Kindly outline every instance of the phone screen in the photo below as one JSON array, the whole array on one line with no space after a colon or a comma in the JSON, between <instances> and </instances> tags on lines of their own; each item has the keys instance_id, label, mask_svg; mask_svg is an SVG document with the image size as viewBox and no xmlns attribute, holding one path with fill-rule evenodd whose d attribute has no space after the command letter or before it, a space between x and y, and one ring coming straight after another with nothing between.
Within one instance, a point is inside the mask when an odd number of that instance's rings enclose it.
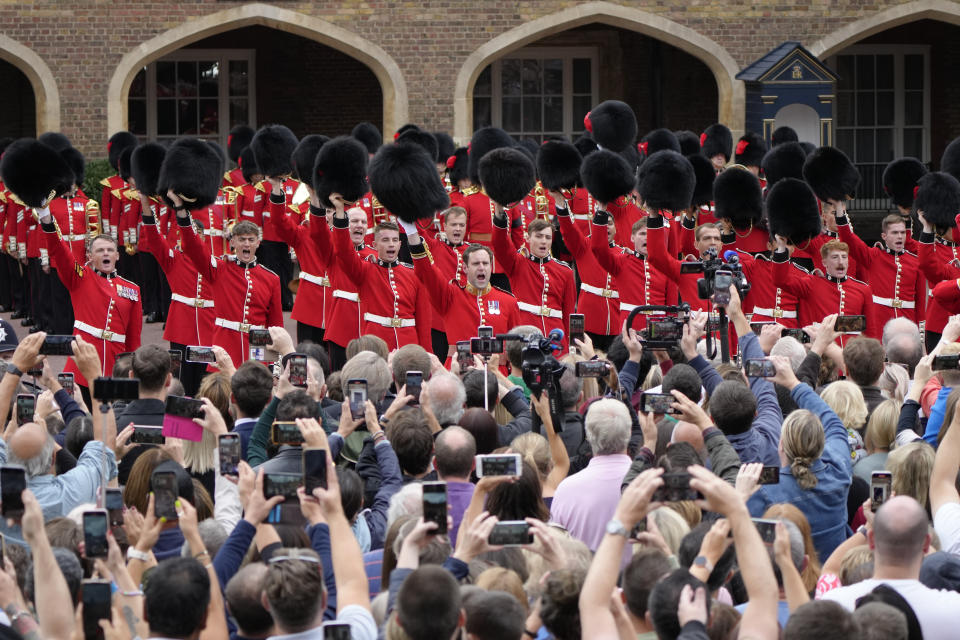
<instances>
[{"instance_id":1,"label":"phone screen","mask_svg":"<svg viewBox=\"0 0 960 640\"><path fill-rule=\"evenodd\" d=\"M745 364L746 375L749 377L759 377L766 378L775 377L776 372L773 361L763 358L756 358L754 359L746 359Z\"/></svg>"},{"instance_id":2,"label":"phone screen","mask_svg":"<svg viewBox=\"0 0 960 640\"><path fill-rule=\"evenodd\" d=\"M419 405L420 395L422 389L423 377L423 373L419 371L409 371L406 375L406 394L414 397L410 404L412 406Z\"/></svg>"},{"instance_id":3,"label":"phone screen","mask_svg":"<svg viewBox=\"0 0 960 640\"><path fill-rule=\"evenodd\" d=\"M175 502L178 496L178 487L175 473L171 471L155 471L151 477L151 487L154 493L155 507L155 517L165 517L169 520L173 520L177 519L177 515Z\"/></svg>"},{"instance_id":4,"label":"phone screen","mask_svg":"<svg viewBox=\"0 0 960 640\"><path fill-rule=\"evenodd\" d=\"M303 485L307 493L311 495L315 488L327 489L327 451L323 449L313 449L309 448L303 450Z\"/></svg>"},{"instance_id":5,"label":"phone screen","mask_svg":"<svg viewBox=\"0 0 960 640\"><path fill-rule=\"evenodd\" d=\"M40 355L73 356L73 349L72 345L74 338L72 335L47 335L39 351Z\"/></svg>"},{"instance_id":6,"label":"phone screen","mask_svg":"<svg viewBox=\"0 0 960 640\"><path fill-rule=\"evenodd\" d=\"M610 371L610 363L604 360L588 360L584 361L576 362L575 367L575 373L577 377L592 377L599 378L607 376Z\"/></svg>"},{"instance_id":7,"label":"phone screen","mask_svg":"<svg viewBox=\"0 0 960 640\"><path fill-rule=\"evenodd\" d=\"M185 359L189 362L200 363L215 363L216 358L212 347L204 346L187 346Z\"/></svg>"},{"instance_id":8,"label":"phone screen","mask_svg":"<svg viewBox=\"0 0 960 640\"><path fill-rule=\"evenodd\" d=\"M62 373L57 376L58 384L66 391L68 395L73 395L75 388L74 374L70 373Z\"/></svg>"},{"instance_id":9,"label":"phone screen","mask_svg":"<svg viewBox=\"0 0 960 640\"><path fill-rule=\"evenodd\" d=\"M835 330L839 332L863 332L866 328L866 320L864 315L842 315L837 317L835 324Z\"/></svg>"},{"instance_id":10,"label":"phone screen","mask_svg":"<svg viewBox=\"0 0 960 640\"><path fill-rule=\"evenodd\" d=\"M497 476L521 476L521 471L520 454L482 454L476 456L476 467L478 477Z\"/></svg>"},{"instance_id":11,"label":"phone screen","mask_svg":"<svg viewBox=\"0 0 960 640\"><path fill-rule=\"evenodd\" d=\"M35 411L36 399L32 394L18 394L16 400L16 413L17 425L20 426L32 422Z\"/></svg>"},{"instance_id":12,"label":"phone screen","mask_svg":"<svg viewBox=\"0 0 960 640\"><path fill-rule=\"evenodd\" d=\"M10 465L0 467L0 507L3 517L18 519L23 514L24 508L22 500L22 493L26 488L26 479L24 467Z\"/></svg>"},{"instance_id":13,"label":"phone screen","mask_svg":"<svg viewBox=\"0 0 960 640\"><path fill-rule=\"evenodd\" d=\"M892 487L892 474L888 471L874 471L871 477L871 507L874 512L882 506L889 497Z\"/></svg>"},{"instance_id":14,"label":"phone screen","mask_svg":"<svg viewBox=\"0 0 960 640\"><path fill-rule=\"evenodd\" d=\"M714 303L717 305L724 305L730 303L730 294L729 289L733 281L731 272L727 271L717 271L715 275L714 288Z\"/></svg>"},{"instance_id":15,"label":"phone screen","mask_svg":"<svg viewBox=\"0 0 960 640\"><path fill-rule=\"evenodd\" d=\"M778 484L780 479L780 469L776 466L764 466L761 472L758 483L762 485L767 484Z\"/></svg>"},{"instance_id":16,"label":"phone screen","mask_svg":"<svg viewBox=\"0 0 960 640\"><path fill-rule=\"evenodd\" d=\"M134 430L130 439L130 443L156 445L161 445L165 443L165 439L162 433L162 427L158 427L139 425L134 425Z\"/></svg>"},{"instance_id":17,"label":"phone screen","mask_svg":"<svg viewBox=\"0 0 960 640\"><path fill-rule=\"evenodd\" d=\"M297 445L303 443L303 437L298 425L294 422L281 422L274 422L271 427L271 439L273 443L278 445L285 444Z\"/></svg>"},{"instance_id":18,"label":"phone screen","mask_svg":"<svg viewBox=\"0 0 960 640\"><path fill-rule=\"evenodd\" d=\"M111 527L124 526L123 513L124 505L122 495L122 490L109 487L106 491L104 506L107 510Z\"/></svg>"},{"instance_id":19,"label":"phone screen","mask_svg":"<svg viewBox=\"0 0 960 640\"><path fill-rule=\"evenodd\" d=\"M292 385L299 388L307 388L307 356L300 354L293 354L288 358L289 368L289 380Z\"/></svg>"},{"instance_id":20,"label":"phone screen","mask_svg":"<svg viewBox=\"0 0 960 640\"><path fill-rule=\"evenodd\" d=\"M473 361L471 349L471 344L469 340L464 341L458 341L456 344L456 350L459 369L463 371L472 365Z\"/></svg>"},{"instance_id":21,"label":"phone screen","mask_svg":"<svg viewBox=\"0 0 960 640\"><path fill-rule=\"evenodd\" d=\"M108 553L107 531L108 527L108 515L106 511L98 509L83 512L83 532L85 548L84 555L89 558L106 557Z\"/></svg>"},{"instance_id":22,"label":"phone screen","mask_svg":"<svg viewBox=\"0 0 960 640\"><path fill-rule=\"evenodd\" d=\"M334 623L328 622L323 625L324 640L351 640L352 637L350 625L345 623Z\"/></svg>"},{"instance_id":23,"label":"phone screen","mask_svg":"<svg viewBox=\"0 0 960 640\"><path fill-rule=\"evenodd\" d=\"M753 518L753 521L757 529L764 544L769 545L773 545L775 541L777 520Z\"/></svg>"},{"instance_id":24,"label":"phone screen","mask_svg":"<svg viewBox=\"0 0 960 640\"><path fill-rule=\"evenodd\" d=\"M298 500L297 489L301 484L302 478L302 474L298 474L275 472L277 473L265 473L263 485L264 497L269 498L275 496L282 496L287 500Z\"/></svg>"},{"instance_id":25,"label":"phone screen","mask_svg":"<svg viewBox=\"0 0 960 640\"><path fill-rule=\"evenodd\" d=\"M201 400L182 396L169 395L166 400L165 407L165 415L188 418L203 418L204 414L203 409L204 404Z\"/></svg>"},{"instance_id":26,"label":"phone screen","mask_svg":"<svg viewBox=\"0 0 960 640\"><path fill-rule=\"evenodd\" d=\"M362 420L365 415L365 406L367 399L367 383L366 379L353 379L348 380L347 387L348 398L351 412L351 417L355 420Z\"/></svg>"},{"instance_id":27,"label":"phone screen","mask_svg":"<svg viewBox=\"0 0 960 640\"><path fill-rule=\"evenodd\" d=\"M513 546L521 546L533 543L533 536L531 532L529 523L522 521L505 521L495 524L488 538L488 543L492 545Z\"/></svg>"},{"instance_id":28,"label":"phone screen","mask_svg":"<svg viewBox=\"0 0 960 640\"><path fill-rule=\"evenodd\" d=\"M181 370L183 358L183 352L178 349L170 349L168 352L171 364L170 372L173 377L180 378L181 376Z\"/></svg>"},{"instance_id":29,"label":"phone screen","mask_svg":"<svg viewBox=\"0 0 960 640\"><path fill-rule=\"evenodd\" d=\"M252 346L265 346L271 343L271 337L268 329L251 329L249 333L249 344Z\"/></svg>"},{"instance_id":30,"label":"phone screen","mask_svg":"<svg viewBox=\"0 0 960 640\"><path fill-rule=\"evenodd\" d=\"M84 580L82 584L83 624L84 639L88 640L95 639L101 639L105 636L98 622L103 619L110 620L112 615L111 606L111 585L109 581L95 580Z\"/></svg>"},{"instance_id":31,"label":"phone screen","mask_svg":"<svg viewBox=\"0 0 960 640\"><path fill-rule=\"evenodd\" d=\"M221 434L218 439L219 465L221 476L231 475L236 476L240 475L238 467L241 456L241 446L240 435L229 433L227 434Z\"/></svg>"},{"instance_id":32,"label":"phone screen","mask_svg":"<svg viewBox=\"0 0 960 640\"><path fill-rule=\"evenodd\" d=\"M575 340L579 340L584 341L585 337L585 318L584 314L570 314L569 319L569 338L571 345L575 345Z\"/></svg>"},{"instance_id":33,"label":"phone screen","mask_svg":"<svg viewBox=\"0 0 960 640\"><path fill-rule=\"evenodd\" d=\"M690 487L691 475L685 471L665 472L662 477L664 484L656 489L652 498L653 501L667 502L674 502L694 500L702 498L701 494Z\"/></svg>"},{"instance_id":34,"label":"phone screen","mask_svg":"<svg viewBox=\"0 0 960 640\"><path fill-rule=\"evenodd\" d=\"M677 412L672 408L672 404L677 400L671 394L653 393L645 392L642 396L642 406L641 408L644 413L667 414L676 414Z\"/></svg>"},{"instance_id":35,"label":"phone screen","mask_svg":"<svg viewBox=\"0 0 960 640\"><path fill-rule=\"evenodd\" d=\"M443 534L447 533L447 490L445 482L429 482L423 484L422 488L423 492L423 517L425 522L434 522L439 526L431 532L437 534Z\"/></svg>"}]
</instances>

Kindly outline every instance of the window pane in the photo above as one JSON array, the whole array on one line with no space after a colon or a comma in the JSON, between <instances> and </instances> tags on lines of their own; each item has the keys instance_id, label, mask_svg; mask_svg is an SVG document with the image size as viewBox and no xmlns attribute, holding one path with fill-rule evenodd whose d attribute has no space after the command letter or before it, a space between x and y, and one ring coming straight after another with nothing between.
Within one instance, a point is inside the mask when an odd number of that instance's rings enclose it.
<instances>
[{"instance_id":1,"label":"window pane","mask_svg":"<svg viewBox=\"0 0 960 640\"><path fill-rule=\"evenodd\" d=\"M249 118L249 104L247 98L230 98L230 125L231 127L242 124L246 125L251 124Z\"/></svg>"},{"instance_id":2,"label":"window pane","mask_svg":"<svg viewBox=\"0 0 960 640\"><path fill-rule=\"evenodd\" d=\"M904 55L904 81L905 89L910 90L918 90L923 89L924 73L923 55L918 54Z\"/></svg>"},{"instance_id":3,"label":"window pane","mask_svg":"<svg viewBox=\"0 0 960 640\"><path fill-rule=\"evenodd\" d=\"M543 61L544 86L543 93L546 95L562 95L563 91L563 61L560 59L549 59Z\"/></svg>"},{"instance_id":4,"label":"window pane","mask_svg":"<svg viewBox=\"0 0 960 640\"><path fill-rule=\"evenodd\" d=\"M501 105L501 112L502 128L509 132L517 132L521 130L520 105L520 97L512 98L503 98Z\"/></svg>"},{"instance_id":5,"label":"window pane","mask_svg":"<svg viewBox=\"0 0 960 640\"><path fill-rule=\"evenodd\" d=\"M876 129L876 161L885 163L894 160L894 130L891 128Z\"/></svg>"},{"instance_id":6,"label":"window pane","mask_svg":"<svg viewBox=\"0 0 960 640\"><path fill-rule=\"evenodd\" d=\"M543 130L546 132L563 132L563 106L562 97L558 96L544 98L543 103Z\"/></svg>"},{"instance_id":7,"label":"window pane","mask_svg":"<svg viewBox=\"0 0 960 640\"><path fill-rule=\"evenodd\" d=\"M857 93L857 117L856 122L858 126L873 126L875 122L874 109L874 93Z\"/></svg>"},{"instance_id":8,"label":"window pane","mask_svg":"<svg viewBox=\"0 0 960 640\"><path fill-rule=\"evenodd\" d=\"M850 129L841 129L837 131L837 146L853 161L857 160L854 147L854 130Z\"/></svg>"},{"instance_id":9,"label":"window pane","mask_svg":"<svg viewBox=\"0 0 960 640\"><path fill-rule=\"evenodd\" d=\"M575 132L582 132L585 130L583 124L584 118L591 109L593 100L591 96L575 96L573 99L573 117L572 130Z\"/></svg>"},{"instance_id":10,"label":"window pane","mask_svg":"<svg viewBox=\"0 0 960 640\"><path fill-rule=\"evenodd\" d=\"M132 81L128 95L130 97L146 97L146 66L136 74L136 75Z\"/></svg>"},{"instance_id":11,"label":"window pane","mask_svg":"<svg viewBox=\"0 0 960 640\"><path fill-rule=\"evenodd\" d=\"M541 131L542 119L542 98L538 97L525 97L523 100L523 117L522 119L524 132L537 132Z\"/></svg>"},{"instance_id":12,"label":"window pane","mask_svg":"<svg viewBox=\"0 0 960 640\"><path fill-rule=\"evenodd\" d=\"M838 90L848 90L854 87L855 76L854 57L850 55L845 55L837 57L837 73L839 77L838 86Z\"/></svg>"},{"instance_id":13,"label":"window pane","mask_svg":"<svg viewBox=\"0 0 960 640\"><path fill-rule=\"evenodd\" d=\"M501 68L501 87L503 95L508 96L519 96L521 92L521 75L522 61L518 59L507 59L502 61Z\"/></svg>"},{"instance_id":14,"label":"window pane","mask_svg":"<svg viewBox=\"0 0 960 640\"><path fill-rule=\"evenodd\" d=\"M219 62L215 61L211 62L199 62L200 84L200 95L207 97L216 97L219 93Z\"/></svg>"},{"instance_id":15,"label":"window pane","mask_svg":"<svg viewBox=\"0 0 960 640\"><path fill-rule=\"evenodd\" d=\"M922 129L911 128L913 129L903 129L903 155L909 157L923 158L923 133Z\"/></svg>"},{"instance_id":16,"label":"window pane","mask_svg":"<svg viewBox=\"0 0 960 640\"><path fill-rule=\"evenodd\" d=\"M492 85L492 68L489 64L479 75L474 88L474 96L487 96L491 95Z\"/></svg>"},{"instance_id":17,"label":"window pane","mask_svg":"<svg viewBox=\"0 0 960 640\"><path fill-rule=\"evenodd\" d=\"M192 61L187 62L179 62L177 65L177 80L178 96L183 97L192 97L197 95L197 63Z\"/></svg>"},{"instance_id":18,"label":"window pane","mask_svg":"<svg viewBox=\"0 0 960 640\"><path fill-rule=\"evenodd\" d=\"M838 126L854 126L855 122L855 113L853 105L854 96L854 92L838 92L837 112Z\"/></svg>"},{"instance_id":19,"label":"window pane","mask_svg":"<svg viewBox=\"0 0 960 640\"><path fill-rule=\"evenodd\" d=\"M156 81L157 85L156 90L158 98L165 97L171 97L175 95L176 82L175 63L162 61L156 63Z\"/></svg>"},{"instance_id":20,"label":"window pane","mask_svg":"<svg viewBox=\"0 0 960 640\"><path fill-rule=\"evenodd\" d=\"M909 91L904 93L904 124L908 126L915 125L923 125L923 91Z\"/></svg>"},{"instance_id":21,"label":"window pane","mask_svg":"<svg viewBox=\"0 0 960 640\"><path fill-rule=\"evenodd\" d=\"M860 90L874 89L874 57L869 55L861 55L856 57L856 88Z\"/></svg>"},{"instance_id":22,"label":"window pane","mask_svg":"<svg viewBox=\"0 0 960 640\"><path fill-rule=\"evenodd\" d=\"M219 131L219 117L218 108L219 100L215 99L204 99L200 100L199 108L200 118L200 135L216 135Z\"/></svg>"},{"instance_id":23,"label":"window pane","mask_svg":"<svg viewBox=\"0 0 960 640\"><path fill-rule=\"evenodd\" d=\"M522 90L524 95L537 95L542 94L542 83L541 60L523 60L522 77Z\"/></svg>"},{"instance_id":24,"label":"window pane","mask_svg":"<svg viewBox=\"0 0 960 640\"><path fill-rule=\"evenodd\" d=\"M892 126L894 123L894 97L895 95L893 91L884 91L876 93L877 103L877 125L882 126Z\"/></svg>"},{"instance_id":25,"label":"window pane","mask_svg":"<svg viewBox=\"0 0 960 640\"><path fill-rule=\"evenodd\" d=\"M231 96L246 96L248 93L248 62L245 60L231 60L229 63L230 76L229 74L229 90Z\"/></svg>"},{"instance_id":26,"label":"window pane","mask_svg":"<svg viewBox=\"0 0 960 640\"><path fill-rule=\"evenodd\" d=\"M128 130L136 135L146 135L147 131L146 112L146 101L142 99L132 99L128 101Z\"/></svg>"},{"instance_id":27,"label":"window pane","mask_svg":"<svg viewBox=\"0 0 960 640\"><path fill-rule=\"evenodd\" d=\"M860 163L867 162L875 162L874 145L874 130L870 129L862 129L856 131L856 162Z\"/></svg>"},{"instance_id":28,"label":"window pane","mask_svg":"<svg viewBox=\"0 0 960 640\"><path fill-rule=\"evenodd\" d=\"M177 135L176 120L176 101L169 99L157 100L157 135Z\"/></svg>"},{"instance_id":29,"label":"window pane","mask_svg":"<svg viewBox=\"0 0 960 640\"><path fill-rule=\"evenodd\" d=\"M876 89L894 89L894 55L878 55L876 58Z\"/></svg>"},{"instance_id":30,"label":"window pane","mask_svg":"<svg viewBox=\"0 0 960 640\"><path fill-rule=\"evenodd\" d=\"M592 93L592 79L591 75L592 61L588 58L577 58L572 61L573 84L573 93Z\"/></svg>"},{"instance_id":31,"label":"window pane","mask_svg":"<svg viewBox=\"0 0 960 640\"><path fill-rule=\"evenodd\" d=\"M474 130L484 127L492 125L492 110L491 112L492 100L488 97L474 97L473 102L473 117L474 121L473 126Z\"/></svg>"},{"instance_id":32,"label":"window pane","mask_svg":"<svg viewBox=\"0 0 960 640\"><path fill-rule=\"evenodd\" d=\"M189 134L196 134L197 130L197 124L198 112L196 100L178 100L178 132L180 135Z\"/></svg>"}]
</instances>

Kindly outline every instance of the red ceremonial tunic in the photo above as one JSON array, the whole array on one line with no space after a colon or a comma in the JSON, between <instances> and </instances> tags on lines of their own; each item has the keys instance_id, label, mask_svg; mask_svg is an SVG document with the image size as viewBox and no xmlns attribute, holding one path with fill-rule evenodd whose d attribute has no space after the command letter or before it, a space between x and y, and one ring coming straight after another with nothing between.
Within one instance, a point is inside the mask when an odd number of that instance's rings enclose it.
<instances>
[{"instance_id":1,"label":"red ceremonial tunic","mask_svg":"<svg viewBox=\"0 0 960 640\"><path fill-rule=\"evenodd\" d=\"M690 305L691 310L710 311L711 306L710 301L699 298L697 281L702 277L702 273L681 273L681 261L670 254L667 245L669 228L662 226L665 220L660 216L651 216L648 224L647 243L648 258L653 267L664 275L668 281L676 284L680 299ZM670 300L667 304L675 304L675 300Z\"/></svg>"},{"instance_id":2,"label":"red ceremonial tunic","mask_svg":"<svg viewBox=\"0 0 960 640\"><path fill-rule=\"evenodd\" d=\"M576 262L576 266L581 282L577 306L578 312L584 315L584 325L587 332L604 335L616 335L620 329L620 294L614 283L614 279L600 263L591 246L591 239L586 236L567 209L560 209L557 216L564 242ZM605 227L601 238L607 239Z\"/></svg>"},{"instance_id":3,"label":"red ceremonial tunic","mask_svg":"<svg viewBox=\"0 0 960 640\"><path fill-rule=\"evenodd\" d=\"M748 252L738 250L738 257L745 276L751 287L743 303L744 311L752 310L751 322L775 322L787 328L798 328L798 299L793 293L777 286L774 282L775 263L764 254L752 255Z\"/></svg>"},{"instance_id":4,"label":"red ceremonial tunic","mask_svg":"<svg viewBox=\"0 0 960 640\"><path fill-rule=\"evenodd\" d=\"M952 254L957 248L939 238L935 240L932 234L921 233L918 240L919 254L918 258L921 270L930 286L935 288L943 281L949 281L960 277L960 270L953 261ZM926 312L925 330L941 334L952 312L942 304L941 300L934 296L929 302Z\"/></svg>"},{"instance_id":5,"label":"red ceremonial tunic","mask_svg":"<svg viewBox=\"0 0 960 640\"><path fill-rule=\"evenodd\" d=\"M269 219L275 235L295 250L300 264L299 284L291 316L295 320L307 325L323 328L327 327L329 304L332 292L328 269L333 257L331 253L321 254L310 237L310 225L328 225L325 216L311 213L306 223L298 224L299 214L287 213L286 205L271 201Z\"/></svg>"}]
</instances>

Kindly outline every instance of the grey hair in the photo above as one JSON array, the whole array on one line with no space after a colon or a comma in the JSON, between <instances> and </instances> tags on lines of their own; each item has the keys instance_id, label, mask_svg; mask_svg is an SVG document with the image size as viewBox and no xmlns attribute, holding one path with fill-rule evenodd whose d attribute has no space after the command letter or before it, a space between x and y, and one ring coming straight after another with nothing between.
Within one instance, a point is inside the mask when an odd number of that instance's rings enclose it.
<instances>
[{"instance_id":1,"label":"grey hair","mask_svg":"<svg viewBox=\"0 0 960 640\"><path fill-rule=\"evenodd\" d=\"M422 484L415 482L403 486L400 490L391 497L387 515L388 527L399 518L405 516L410 516L419 517L422 513Z\"/></svg>"},{"instance_id":2,"label":"grey hair","mask_svg":"<svg viewBox=\"0 0 960 640\"><path fill-rule=\"evenodd\" d=\"M906 640L909 636L908 623L905 615L902 611L887 603L875 601L858 606L853 612L853 619L859 623L861 630L860 639L865 640Z\"/></svg>"},{"instance_id":3,"label":"grey hair","mask_svg":"<svg viewBox=\"0 0 960 640\"><path fill-rule=\"evenodd\" d=\"M595 456L609 455L623 453L627 448L629 441L631 429L631 421L629 412L622 402L609 398L605 398L593 403L587 412L585 422L586 438Z\"/></svg>"},{"instance_id":4,"label":"grey hair","mask_svg":"<svg viewBox=\"0 0 960 640\"><path fill-rule=\"evenodd\" d=\"M198 523L198 527L201 538L205 547L212 557L216 557L217 553L227 538L227 534L222 525L215 518L209 518ZM184 543L181 549L181 557L193 557L188 543Z\"/></svg>"},{"instance_id":5,"label":"grey hair","mask_svg":"<svg viewBox=\"0 0 960 640\"><path fill-rule=\"evenodd\" d=\"M367 385L368 398L376 404L382 401L392 382L392 374L386 362L378 355L371 351L360 351L346 362L341 371L342 380L357 379L366 379Z\"/></svg>"},{"instance_id":6,"label":"grey hair","mask_svg":"<svg viewBox=\"0 0 960 640\"><path fill-rule=\"evenodd\" d=\"M807 354L806 350L798 340L790 336L781 338L775 343L770 352L770 356L783 356L788 358L790 362L792 370L796 371L805 359Z\"/></svg>"},{"instance_id":7,"label":"grey hair","mask_svg":"<svg viewBox=\"0 0 960 640\"><path fill-rule=\"evenodd\" d=\"M14 465L20 465L24 467L28 478L32 478L43 475L49 474L52 463L56 444L53 438L47 434L46 440L40 452L35 456L25 460L21 459L14 454L12 450L8 450L8 460L7 464Z\"/></svg>"},{"instance_id":8,"label":"grey hair","mask_svg":"<svg viewBox=\"0 0 960 640\"><path fill-rule=\"evenodd\" d=\"M431 407L437 420L440 425L454 425L458 423L464 412L464 405L466 401L466 393L465 388L460 378L451 373L444 373L433 376L427 384ZM437 390L441 394L435 394Z\"/></svg>"}]
</instances>

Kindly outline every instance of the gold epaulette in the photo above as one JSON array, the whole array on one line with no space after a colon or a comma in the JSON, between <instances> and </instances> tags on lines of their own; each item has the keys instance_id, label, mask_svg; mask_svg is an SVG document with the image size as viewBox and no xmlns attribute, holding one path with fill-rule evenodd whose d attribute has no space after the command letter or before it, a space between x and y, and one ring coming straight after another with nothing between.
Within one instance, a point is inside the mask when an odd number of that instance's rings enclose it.
<instances>
[{"instance_id":1,"label":"gold epaulette","mask_svg":"<svg viewBox=\"0 0 960 640\"><path fill-rule=\"evenodd\" d=\"M7 201L6 193L4 191L0 191L0 201L5 202Z\"/></svg>"},{"instance_id":2,"label":"gold epaulette","mask_svg":"<svg viewBox=\"0 0 960 640\"><path fill-rule=\"evenodd\" d=\"M99 184L106 187L110 187L111 186L109 177L107 178L103 178L100 182Z\"/></svg>"},{"instance_id":3,"label":"gold epaulette","mask_svg":"<svg viewBox=\"0 0 960 640\"><path fill-rule=\"evenodd\" d=\"M111 189L111 193L116 199L121 199L122 197L121 189L113 189L112 191Z\"/></svg>"},{"instance_id":4,"label":"gold epaulette","mask_svg":"<svg viewBox=\"0 0 960 640\"><path fill-rule=\"evenodd\" d=\"M468 196L472 195L481 191L479 187L474 186L470 186L461 190L461 192L464 196Z\"/></svg>"},{"instance_id":5,"label":"gold epaulette","mask_svg":"<svg viewBox=\"0 0 960 640\"><path fill-rule=\"evenodd\" d=\"M224 196L224 204L229 206L234 204L236 200L237 194L236 189L232 187L225 187L221 189Z\"/></svg>"},{"instance_id":6,"label":"gold epaulette","mask_svg":"<svg viewBox=\"0 0 960 640\"><path fill-rule=\"evenodd\" d=\"M135 189L128 189L123 192L125 197L129 200L138 201L140 196L139 191Z\"/></svg>"},{"instance_id":7,"label":"gold epaulette","mask_svg":"<svg viewBox=\"0 0 960 640\"><path fill-rule=\"evenodd\" d=\"M26 206L24 202L15 194L11 192L11 198L13 202L21 206Z\"/></svg>"},{"instance_id":8,"label":"gold epaulette","mask_svg":"<svg viewBox=\"0 0 960 640\"><path fill-rule=\"evenodd\" d=\"M231 172L230 171L226 171L223 175L223 179L227 181L228 183L229 184L225 186L233 186L231 177L230 176Z\"/></svg>"},{"instance_id":9,"label":"gold epaulette","mask_svg":"<svg viewBox=\"0 0 960 640\"><path fill-rule=\"evenodd\" d=\"M266 186L265 188L266 181L261 181L255 185L255 189L261 192L266 193Z\"/></svg>"}]
</instances>

